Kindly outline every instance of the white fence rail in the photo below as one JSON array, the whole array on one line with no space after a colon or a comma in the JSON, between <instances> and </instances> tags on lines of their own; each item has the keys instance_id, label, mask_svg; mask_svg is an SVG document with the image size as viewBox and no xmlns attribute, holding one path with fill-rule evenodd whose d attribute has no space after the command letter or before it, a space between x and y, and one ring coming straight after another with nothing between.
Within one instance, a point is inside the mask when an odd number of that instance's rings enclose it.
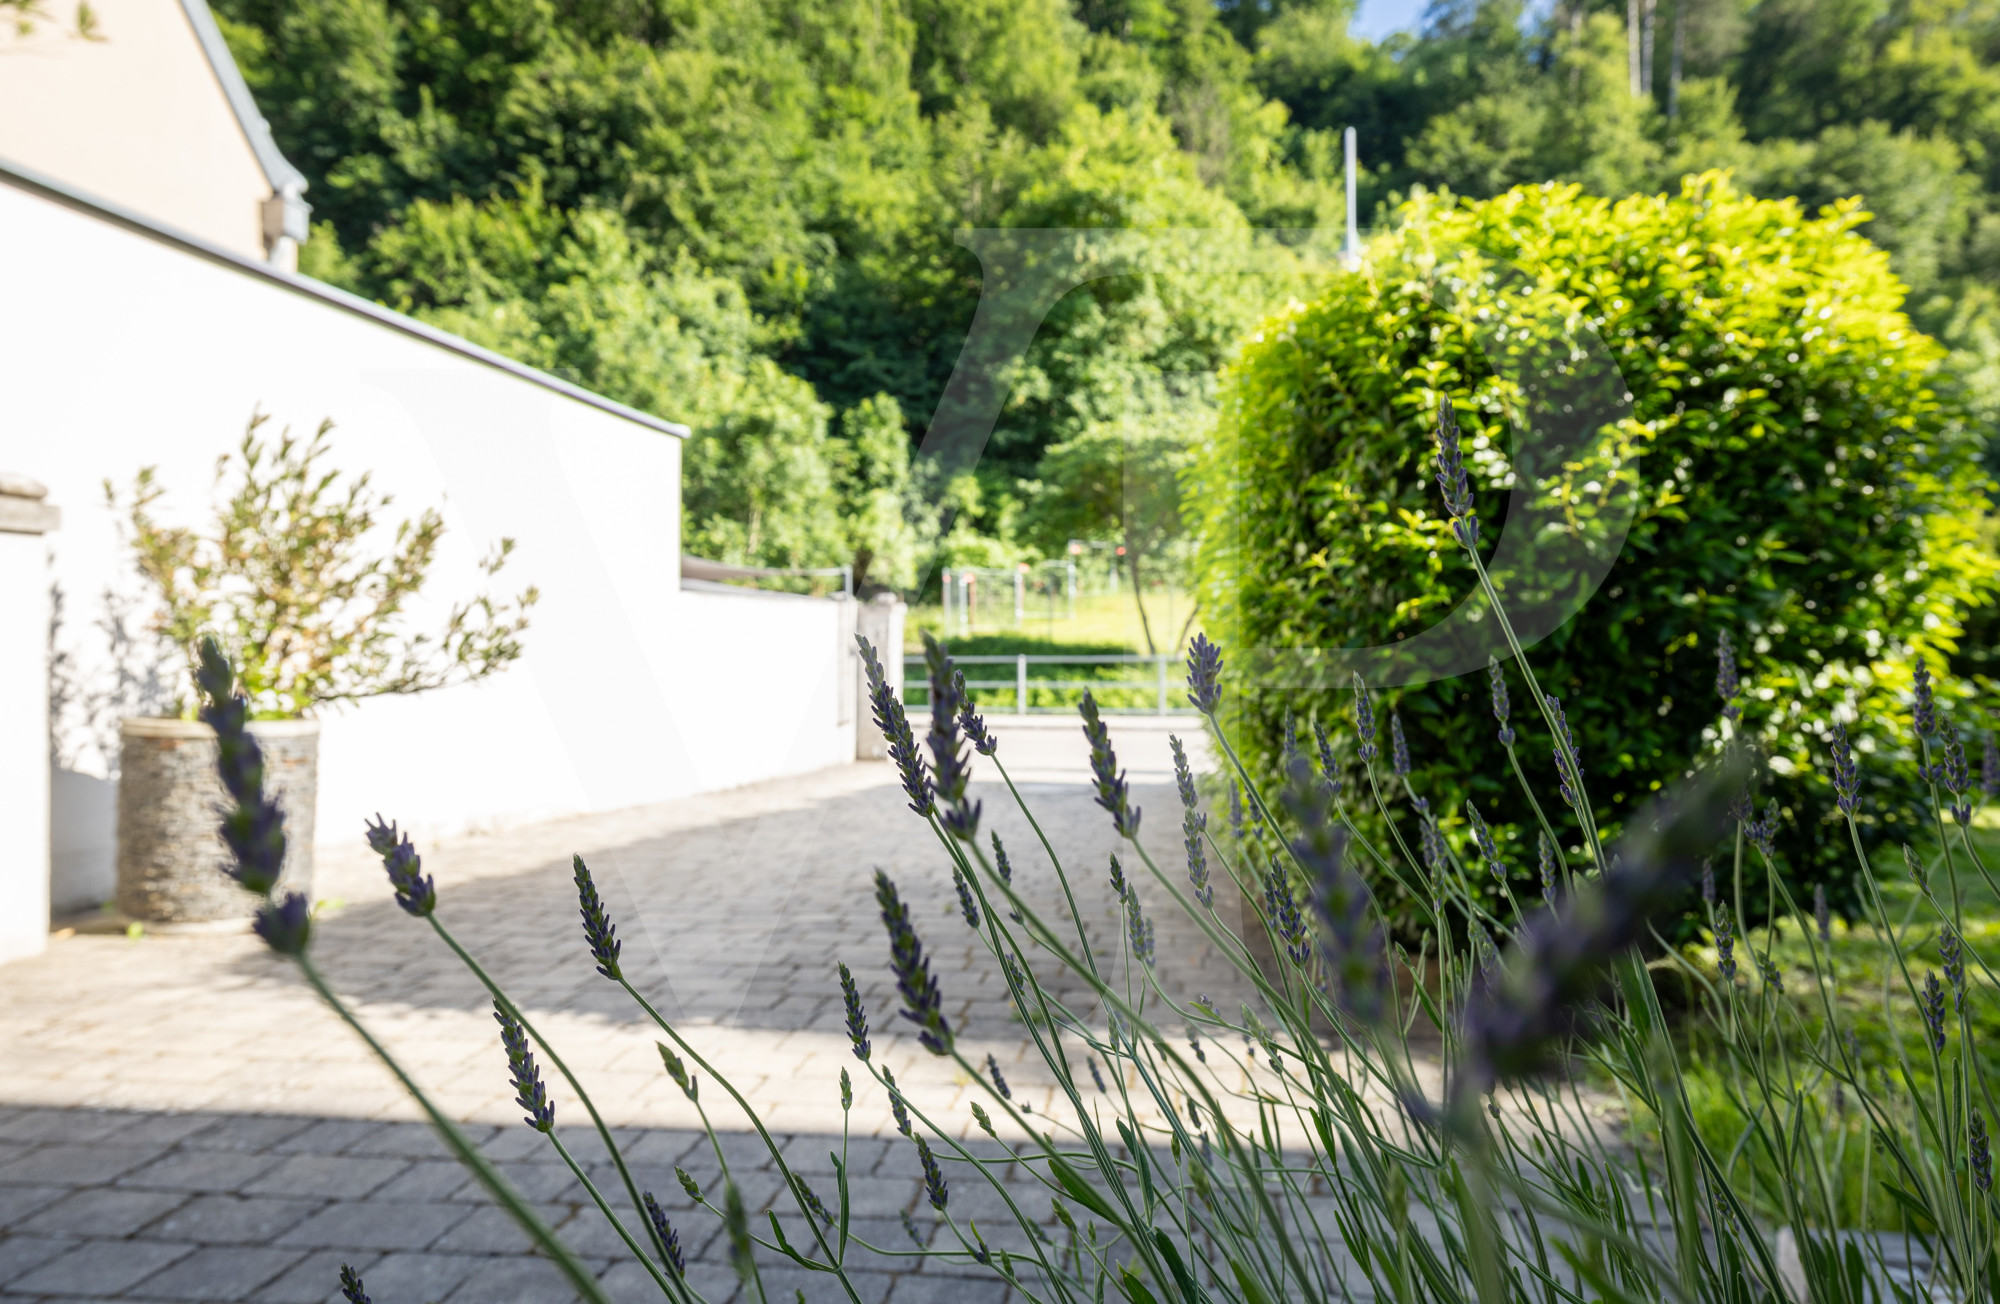
<instances>
[{"instance_id":1,"label":"white fence rail","mask_svg":"<svg viewBox=\"0 0 2000 1304\"><path fill-rule=\"evenodd\" d=\"M1083 689L1092 690L1105 714L1195 715L1176 673L1182 659L1174 655L1017 655L953 656L954 663L966 671L966 687L981 710L990 711L1011 706L1016 715L1066 713L1074 710ZM1030 672L1042 666L1128 666L1142 668L1136 676L1077 678L1044 677ZM907 654L906 662L906 700L912 709L928 706L927 672L921 654ZM1012 667L1012 678L974 678L975 667ZM1061 701L1036 703L1038 697L1057 696Z\"/></svg>"}]
</instances>

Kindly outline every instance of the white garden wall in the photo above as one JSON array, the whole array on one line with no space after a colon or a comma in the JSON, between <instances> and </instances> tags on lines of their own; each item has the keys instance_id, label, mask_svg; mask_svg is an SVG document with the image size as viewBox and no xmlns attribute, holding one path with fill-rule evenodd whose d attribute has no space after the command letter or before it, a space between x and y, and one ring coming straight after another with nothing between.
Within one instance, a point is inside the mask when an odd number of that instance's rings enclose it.
<instances>
[{"instance_id":1,"label":"white garden wall","mask_svg":"<svg viewBox=\"0 0 2000 1304\"><path fill-rule=\"evenodd\" d=\"M63 514L62 529L45 537L47 584L58 598L53 846L56 909L93 904L109 894L117 717L158 710L158 652L144 632L149 608L101 488L152 464L171 493L162 516L191 524L206 513L216 458L233 447L253 409L302 431L331 416L335 467L369 473L397 498L392 517L441 506L450 530L419 625L479 588L541 588L522 662L489 682L414 698L382 699L324 717L318 826L322 842L354 837L375 810L430 834L645 803L838 763L853 758L852 603L682 589L679 574L680 439L655 422L308 283L156 231L0 166L0 243L11 252L0 290L0 469L41 480ZM516 560L492 582L474 570L474 560L503 533L518 540ZM41 721L8 714L0 731L42 730ZM4 862L0 878L35 872Z\"/></svg>"}]
</instances>

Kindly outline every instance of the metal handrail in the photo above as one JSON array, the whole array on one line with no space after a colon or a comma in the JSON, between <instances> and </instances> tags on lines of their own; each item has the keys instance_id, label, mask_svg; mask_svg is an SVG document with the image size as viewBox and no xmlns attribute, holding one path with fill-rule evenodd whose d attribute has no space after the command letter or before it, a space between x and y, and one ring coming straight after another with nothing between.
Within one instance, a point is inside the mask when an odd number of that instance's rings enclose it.
<instances>
[{"instance_id":1,"label":"metal handrail","mask_svg":"<svg viewBox=\"0 0 2000 1304\"><path fill-rule=\"evenodd\" d=\"M1014 665L1016 672L1011 684L1015 691L1017 715L1068 712L1068 707L1030 707L1030 687L1064 691L1088 689L1154 689L1156 715L1195 714L1191 706L1170 706L1168 665L1178 665L1180 658L1172 654L1056 655L1017 654L953 656L956 666ZM1038 665L1151 665L1156 669L1151 683L1118 680L1030 679L1028 668ZM914 666L915 674L905 674L910 690L927 690L922 669L925 660L921 654L905 654L906 673ZM1005 689L1011 685L1008 680L965 680L968 690ZM1130 708L1102 707L1106 713L1133 713Z\"/></svg>"}]
</instances>

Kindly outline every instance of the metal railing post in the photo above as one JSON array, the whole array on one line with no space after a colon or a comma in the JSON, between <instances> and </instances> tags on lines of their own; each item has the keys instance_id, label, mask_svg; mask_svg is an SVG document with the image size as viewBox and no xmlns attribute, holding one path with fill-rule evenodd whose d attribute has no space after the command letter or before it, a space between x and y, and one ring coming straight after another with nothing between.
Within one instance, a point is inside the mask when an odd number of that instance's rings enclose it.
<instances>
[{"instance_id":1,"label":"metal railing post","mask_svg":"<svg viewBox=\"0 0 2000 1304\"><path fill-rule=\"evenodd\" d=\"M1163 655L1156 658L1157 682L1157 713L1161 715L1167 714L1167 658Z\"/></svg>"},{"instance_id":2,"label":"metal railing post","mask_svg":"<svg viewBox=\"0 0 2000 1304\"><path fill-rule=\"evenodd\" d=\"M952 592L953 578L951 569L947 568L942 571L941 579L942 631L947 637L954 632L952 622Z\"/></svg>"},{"instance_id":3,"label":"metal railing post","mask_svg":"<svg viewBox=\"0 0 2000 1304\"><path fill-rule=\"evenodd\" d=\"M1016 676L1017 700L1017 714L1024 716L1028 713L1028 658L1026 654L1017 655Z\"/></svg>"}]
</instances>

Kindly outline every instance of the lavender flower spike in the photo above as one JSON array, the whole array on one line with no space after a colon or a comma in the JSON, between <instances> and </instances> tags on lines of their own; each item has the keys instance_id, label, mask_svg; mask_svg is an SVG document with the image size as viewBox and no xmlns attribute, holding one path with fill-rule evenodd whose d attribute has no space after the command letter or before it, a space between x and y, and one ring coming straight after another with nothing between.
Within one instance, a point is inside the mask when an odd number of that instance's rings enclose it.
<instances>
[{"instance_id":1,"label":"lavender flower spike","mask_svg":"<svg viewBox=\"0 0 2000 1304\"><path fill-rule=\"evenodd\" d=\"M1971 1113L1968 1124L1969 1163L1974 1183L1982 1195L1989 1194L1992 1188L1992 1159L1990 1143L1983 1117L1976 1110Z\"/></svg>"},{"instance_id":2,"label":"lavender flower spike","mask_svg":"<svg viewBox=\"0 0 2000 1304\"><path fill-rule=\"evenodd\" d=\"M1845 815L1852 815L1858 807L1859 779L1852 749L1845 727L1840 721L1834 721L1831 734L1832 779L1835 787L1838 807Z\"/></svg>"},{"instance_id":3,"label":"lavender flower spike","mask_svg":"<svg viewBox=\"0 0 2000 1304\"><path fill-rule=\"evenodd\" d=\"M1452 403L1448 395L1440 394L1440 404L1434 436L1436 443L1436 479L1442 491L1446 510L1453 521L1453 533L1463 547L1473 547L1479 539L1479 523L1462 458L1461 435Z\"/></svg>"},{"instance_id":4,"label":"lavender flower spike","mask_svg":"<svg viewBox=\"0 0 2000 1304\"><path fill-rule=\"evenodd\" d=\"M1946 721L1941 720L1939 734L1942 759L1934 769L1935 776L1952 796L1948 806L1953 818L1963 826L1970 826L1973 812L1973 804L1966 798L1971 786L1968 763L1962 738L1957 728Z\"/></svg>"},{"instance_id":5,"label":"lavender flower spike","mask_svg":"<svg viewBox=\"0 0 2000 1304\"><path fill-rule=\"evenodd\" d=\"M1201 713L1212 716L1219 704L1220 692L1219 677L1223 664L1219 647L1199 632L1190 644L1187 659L1188 700Z\"/></svg>"},{"instance_id":6,"label":"lavender flower spike","mask_svg":"<svg viewBox=\"0 0 2000 1304\"><path fill-rule=\"evenodd\" d=\"M901 1016L920 1026L919 1042L934 1055L948 1054L953 1042L953 1031L943 1013L941 993L910 920L909 908L902 902L895 885L885 872L877 869L875 878L877 899L890 942L892 968L905 1004Z\"/></svg>"},{"instance_id":7,"label":"lavender flower spike","mask_svg":"<svg viewBox=\"0 0 2000 1304\"><path fill-rule=\"evenodd\" d=\"M1003 1099L1011 1099L1011 1090L1006 1082L995 1057L990 1052L987 1057L987 1064L989 1075L996 1090Z\"/></svg>"},{"instance_id":8,"label":"lavender flower spike","mask_svg":"<svg viewBox=\"0 0 2000 1304\"><path fill-rule=\"evenodd\" d=\"M279 882L286 851L283 810L264 794L264 765L260 747L247 730L249 703L235 692L235 670L213 637L204 637L199 648L200 665L195 678L203 700L200 718L214 730L217 740L217 772L231 803L223 808L220 834L232 857L224 871L249 891L267 897Z\"/></svg>"},{"instance_id":9,"label":"lavender flower spike","mask_svg":"<svg viewBox=\"0 0 2000 1304\"><path fill-rule=\"evenodd\" d=\"M1575 785L1581 774L1580 759L1560 700L1552 694L1545 694L1545 699L1557 725L1554 750L1560 790L1565 802L1575 807L1581 799Z\"/></svg>"},{"instance_id":10,"label":"lavender flower spike","mask_svg":"<svg viewBox=\"0 0 2000 1304\"><path fill-rule=\"evenodd\" d=\"M855 1057L865 1063L870 1060L871 1048L866 1012L851 972L842 962L838 967L843 999L846 1027Z\"/></svg>"},{"instance_id":11,"label":"lavender flower spike","mask_svg":"<svg viewBox=\"0 0 2000 1304\"><path fill-rule=\"evenodd\" d=\"M1913 719L1916 732L1922 737L1928 738L1937 731L1937 718L1935 700L1929 668L1922 656L1918 655L1915 659L1913 674Z\"/></svg>"},{"instance_id":12,"label":"lavender flower spike","mask_svg":"<svg viewBox=\"0 0 2000 1304\"><path fill-rule=\"evenodd\" d=\"M975 837L982 803L968 801L966 796L970 778L970 766L959 735L960 707L966 703L962 679L941 644L927 630L923 633L931 706L931 726L926 739L940 822L949 834L969 843Z\"/></svg>"},{"instance_id":13,"label":"lavender flower spike","mask_svg":"<svg viewBox=\"0 0 2000 1304\"><path fill-rule=\"evenodd\" d=\"M676 1278L684 1276L686 1269L685 1260L676 1231L671 1225L662 1208L649 1190L641 1194L645 1212L666 1255L666 1265Z\"/></svg>"},{"instance_id":14,"label":"lavender flower spike","mask_svg":"<svg viewBox=\"0 0 2000 1304\"><path fill-rule=\"evenodd\" d=\"M253 923L253 930L272 950L281 954L299 955L304 953L309 944L312 926L311 905L304 893L288 892L281 898L266 901L259 909Z\"/></svg>"},{"instance_id":15,"label":"lavender flower spike","mask_svg":"<svg viewBox=\"0 0 2000 1304\"><path fill-rule=\"evenodd\" d=\"M948 1187L933 1153L923 1137L918 1135L915 1139L919 1151L928 1201L934 1209L941 1213L946 1210L948 1199Z\"/></svg>"},{"instance_id":16,"label":"lavender flower spike","mask_svg":"<svg viewBox=\"0 0 2000 1304\"><path fill-rule=\"evenodd\" d=\"M339 1279L343 1299L350 1304L371 1304L370 1298L365 1292L362 1279L349 1265L343 1264L340 1270Z\"/></svg>"},{"instance_id":17,"label":"lavender flower spike","mask_svg":"<svg viewBox=\"0 0 2000 1304\"><path fill-rule=\"evenodd\" d=\"M1197 795L1184 748L1178 737L1170 735L1170 745L1174 758L1176 782L1184 809L1183 830L1189 880L1193 887L1195 897L1204 907L1212 905L1214 891L1206 865L1202 837L1206 827L1206 816L1197 809Z\"/></svg>"},{"instance_id":18,"label":"lavender flower spike","mask_svg":"<svg viewBox=\"0 0 2000 1304\"><path fill-rule=\"evenodd\" d=\"M1411 772L1410 756L1401 723L1399 712L1392 712L1391 721L1392 767L1398 777L1406 778Z\"/></svg>"},{"instance_id":19,"label":"lavender flower spike","mask_svg":"<svg viewBox=\"0 0 2000 1304\"><path fill-rule=\"evenodd\" d=\"M898 768L910 808L919 817L928 817L936 809L931 785L911 730L903 704L889 684L879 655L865 637L857 634L856 638L869 684L869 694L874 722L885 738L889 758Z\"/></svg>"},{"instance_id":20,"label":"lavender flower spike","mask_svg":"<svg viewBox=\"0 0 2000 1304\"><path fill-rule=\"evenodd\" d=\"M1938 943L1941 962L1945 970L1946 980L1952 991L1955 1011L1962 1013L1966 1010L1966 991L1963 946L1956 931L1948 924L1941 929Z\"/></svg>"},{"instance_id":21,"label":"lavender flower spike","mask_svg":"<svg viewBox=\"0 0 2000 1304\"><path fill-rule=\"evenodd\" d=\"M1734 942L1732 917L1727 903L1717 909L1714 931L1717 954L1717 971L1725 983L1733 983L1737 973L1737 966L1733 956Z\"/></svg>"},{"instance_id":22,"label":"lavender flower spike","mask_svg":"<svg viewBox=\"0 0 2000 1304\"><path fill-rule=\"evenodd\" d=\"M1512 747L1516 740L1516 734L1509 724L1510 700L1504 669L1497 658L1489 658L1489 670L1492 712L1500 727L1496 736L1503 746Z\"/></svg>"},{"instance_id":23,"label":"lavender flower spike","mask_svg":"<svg viewBox=\"0 0 2000 1304\"><path fill-rule=\"evenodd\" d=\"M597 962L597 972L608 979L618 981L622 977L619 960L622 945L600 899L590 872L580 856L573 856L573 874L579 897L579 911L587 941L592 955Z\"/></svg>"},{"instance_id":24,"label":"lavender flower spike","mask_svg":"<svg viewBox=\"0 0 2000 1304\"><path fill-rule=\"evenodd\" d=\"M1086 688L1080 706L1084 733L1091 745L1090 761L1098 793L1096 803L1112 814L1116 832L1129 839L1136 839L1139 829L1141 810L1130 804L1129 785L1123 772L1118 770L1107 727L1103 722L1094 696Z\"/></svg>"},{"instance_id":25,"label":"lavender flower spike","mask_svg":"<svg viewBox=\"0 0 2000 1304\"><path fill-rule=\"evenodd\" d=\"M516 1103L529 1113L523 1120L537 1131L547 1133L553 1130L554 1106L548 1099L539 1069L535 1063L523 1027L495 1000L494 1017L501 1027L503 1044L509 1064L511 1085L516 1089Z\"/></svg>"},{"instance_id":26,"label":"lavender flower spike","mask_svg":"<svg viewBox=\"0 0 2000 1304\"><path fill-rule=\"evenodd\" d=\"M379 812L373 822L366 825L366 836L371 847L382 858L397 904L409 915L420 917L432 914L436 905L436 892L433 880L421 873L421 860L407 834L400 834L394 822L383 822Z\"/></svg>"},{"instance_id":27,"label":"lavender flower spike","mask_svg":"<svg viewBox=\"0 0 2000 1304\"><path fill-rule=\"evenodd\" d=\"M1377 727L1368 690L1357 672L1353 677L1356 731L1359 742L1359 754L1364 767L1372 764L1377 754Z\"/></svg>"},{"instance_id":28,"label":"lavender flower spike","mask_svg":"<svg viewBox=\"0 0 2000 1304\"><path fill-rule=\"evenodd\" d=\"M955 672L955 688L961 700L958 719L959 725L966 737L981 756L993 757L997 751L997 738L991 734L965 689L962 672Z\"/></svg>"},{"instance_id":29,"label":"lavender flower spike","mask_svg":"<svg viewBox=\"0 0 2000 1304\"><path fill-rule=\"evenodd\" d=\"M1722 710L1723 717L1733 723L1740 718L1740 708L1736 700L1740 691L1740 677L1735 651L1729 633L1725 630L1717 635L1717 655L1718 669L1715 684L1718 695L1724 703Z\"/></svg>"},{"instance_id":30,"label":"lavender flower spike","mask_svg":"<svg viewBox=\"0 0 2000 1304\"><path fill-rule=\"evenodd\" d=\"M1328 801L1337 803L1340 799L1343 783L1333 748L1323 725L1315 719L1313 729L1322 782L1325 786Z\"/></svg>"},{"instance_id":31,"label":"lavender flower spike","mask_svg":"<svg viewBox=\"0 0 2000 1304\"><path fill-rule=\"evenodd\" d=\"M1924 1021L1929 1043L1935 1053L1942 1054L1946 1046L1944 992L1934 971L1927 970L1923 989L1919 994L1918 1005Z\"/></svg>"},{"instance_id":32,"label":"lavender flower spike","mask_svg":"<svg viewBox=\"0 0 2000 1304\"><path fill-rule=\"evenodd\" d=\"M1385 941L1370 916L1370 898L1365 883L1345 862L1349 836L1345 828L1330 819L1323 803L1312 798L1309 769L1301 761L1293 770L1280 798L1300 830L1292 846L1310 881L1311 904L1324 930L1321 950L1331 977L1334 996L1352 1015L1365 1021L1378 1017L1383 1007L1388 975Z\"/></svg>"}]
</instances>

